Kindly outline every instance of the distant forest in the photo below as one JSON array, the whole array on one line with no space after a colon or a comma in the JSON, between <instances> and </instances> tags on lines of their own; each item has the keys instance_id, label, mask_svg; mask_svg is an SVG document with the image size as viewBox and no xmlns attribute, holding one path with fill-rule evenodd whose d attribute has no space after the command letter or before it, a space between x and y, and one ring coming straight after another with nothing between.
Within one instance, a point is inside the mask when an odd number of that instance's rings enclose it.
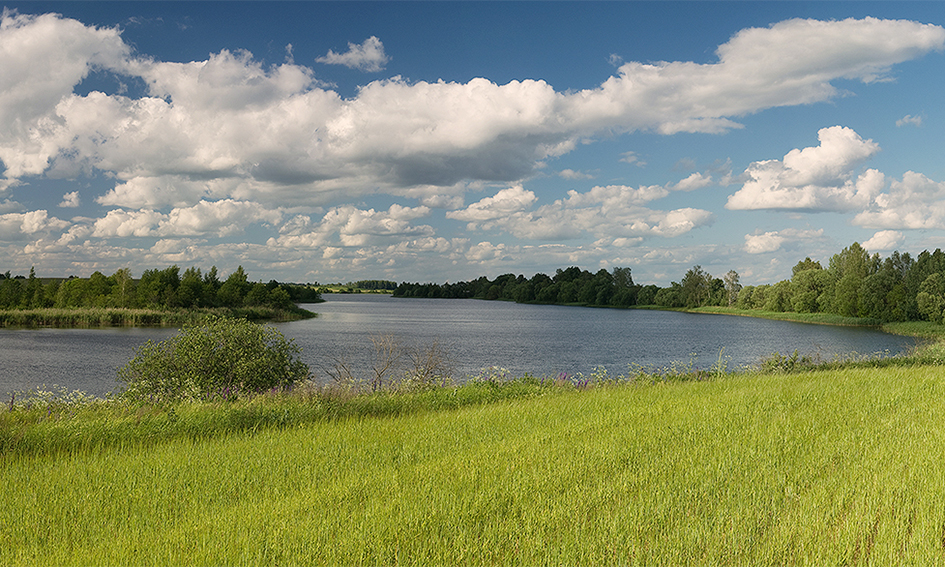
<instances>
[{"instance_id":1,"label":"distant forest","mask_svg":"<svg viewBox=\"0 0 945 567\"><path fill-rule=\"evenodd\" d=\"M274 281L250 283L242 265L224 280L219 279L216 266L203 275L199 268L190 267L181 274L177 265L160 270L145 270L139 279L133 278L130 269L120 269L109 277L97 271L88 278L38 278L32 268L28 277L10 275L9 271L0 275L0 309L75 308L134 308L163 309L265 307L282 310L292 310L296 302L318 302L322 299L316 288L307 285L285 284Z\"/></svg>"},{"instance_id":2,"label":"distant forest","mask_svg":"<svg viewBox=\"0 0 945 567\"><path fill-rule=\"evenodd\" d=\"M530 279L512 274L501 275L492 280L482 276L474 281L440 284L401 283L394 292L394 297L471 298L529 303L624 307L649 305L671 308L692 308L706 306L721 306L778 312L823 313L870 319L882 322L925 320L942 323L945 316L945 253L938 249L933 252L923 251L914 259L907 253L895 252L883 260L878 254L870 255L857 242L831 257L826 267L808 257L793 266L792 278L771 285L741 286L736 271L730 271L721 278L713 277L696 264L681 279L667 287L634 285L630 268L622 267L592 273L575 267L556 270L555 275L537 274Z\"/></svg>"}]
</instances>

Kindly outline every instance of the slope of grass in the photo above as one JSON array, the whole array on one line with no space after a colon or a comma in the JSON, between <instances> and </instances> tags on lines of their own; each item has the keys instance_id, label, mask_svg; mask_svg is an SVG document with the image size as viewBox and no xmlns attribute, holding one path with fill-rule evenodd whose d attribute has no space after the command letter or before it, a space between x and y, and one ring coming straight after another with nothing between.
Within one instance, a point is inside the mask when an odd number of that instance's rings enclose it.
<instances>
[{"instance_id":1,"label":"slope of grass","mask_svg":"<svg viewBox=\"0 0 945 567\"><path fill-rule=\"evenodd\" d=\"M487 404L307 422L283 428L174 438L154 444L82 449L47 455L6 455L0 463L4 497L0 505L0 564L42 564L620 564L945 564L945 373L940 366L851 368L786 375L742 374L709 381L545 389L540 397L506 399Z\"/></svg>"}]
</instances>

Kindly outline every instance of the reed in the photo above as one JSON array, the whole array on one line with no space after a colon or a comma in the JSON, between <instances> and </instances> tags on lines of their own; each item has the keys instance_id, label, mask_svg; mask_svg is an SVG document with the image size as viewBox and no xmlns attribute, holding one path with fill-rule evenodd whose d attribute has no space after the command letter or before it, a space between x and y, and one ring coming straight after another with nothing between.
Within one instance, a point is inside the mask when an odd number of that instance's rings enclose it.
<instances>
[{"instance_id":1,"label":"reed","mask_svg":"<svg viewBox=\"0 0 945 567\"><path fill-rule=\"evenodd\" d=\"M256 307L161 310L122 308L48 308L21 310L0 310L0 327L45 327L68 328L130 327L175 327L198 322L211 315L239 317L254 320L288 321L314 317L314 313L298 308L287 310L260 306Z\"/></svg>"}]
</instances>

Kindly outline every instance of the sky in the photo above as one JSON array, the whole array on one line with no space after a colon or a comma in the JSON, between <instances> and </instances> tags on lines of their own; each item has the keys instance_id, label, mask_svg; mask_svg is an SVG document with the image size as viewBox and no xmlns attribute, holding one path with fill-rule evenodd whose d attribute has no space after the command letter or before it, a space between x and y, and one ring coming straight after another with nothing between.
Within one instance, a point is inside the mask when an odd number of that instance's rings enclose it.
<instances>
[{"instance_id":1,"label":"sky","mask_svg":"<svg viewBox=\"0 0 945 567\"><path fill-rule=\"evenodd\" d=\"M444 283L510 273L528 276L574 265L590 271L630 266L635 283L667 286L696 264L717 278L734 269L745 286L787 280L795 263L808 256L823 263L855 241L880 256L945 247L945 2L362 2L3 2L0 20L0 271L49 277L181 266L218 269L223 277L241 264L254 281L346 282L364 279Z\"/></svg>"}]
</instances>

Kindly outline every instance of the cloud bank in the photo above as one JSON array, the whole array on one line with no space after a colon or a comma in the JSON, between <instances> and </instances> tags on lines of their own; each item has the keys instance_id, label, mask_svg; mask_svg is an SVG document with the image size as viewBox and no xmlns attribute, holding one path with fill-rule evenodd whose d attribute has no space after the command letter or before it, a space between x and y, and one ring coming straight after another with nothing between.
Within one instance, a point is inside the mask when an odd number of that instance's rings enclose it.
<instances>
[{"instance_id":1,"label":"cloud bank","mask_svg":"<svg viewBox=\"0 0 945 567\"><path fill-rule=\"evenodd\" d=\"M934 25L872 19L834 21L790 20L765 28L745 29L717 49L718 63L625 63L597 88L561 94L543 80L528 80L499 85L482 78L463 83L408 81L398 77L371 82L350 100L318 85L310 68L289 63L266 66L247 52L222 51L203 61L184 63L161 62L136 53L121 38L120 30L96 28L54 15L30 16L5 12L0 27L0 49L3 71L0 86L0 156L8 179L41 174L64 160L111 173L121 182L101 202L126 207L192 205L203 198L253 198L283 202L289 187L296 201L319 202L342 186L353 191L421 185L448 186L462 180L513 181L529 175L542 160L568 152L580 138L613 131L720 132L741 126L732 119L768 108L824 101L837 95L833 79L880 80L892 65L944 47L945 30ZM93 92L81 97L73 89L93 70L144 80L149 95L137 98ZM372 38L344 53L325 56L325 62L372 68L386 58L379 40ZM169 186L174 196L159 202Z\"/></svg>"},{"instance_id":2,"label":"cloud bank","mask_svg":"<svg viewBox=\"0 0 945 567\"><path fill-rule=\"evenodd\" d=\"M466 82L412 81L396 76L367 83L347 99L318 81L312 68L292 62L266 64L247 51L223 50L199 61L169 63L135 51L118 28L98 28L54 14L26 15L4 10L0 24L0 197L7 198L31 179L43 177L86 177L95 172L114 182L103 194L66 193L59 206L70 209L92 201L106 210L97 218L55 219L44 210L0 214L0 239L13 242L34 234L31 252L101 258L183 258L200 245L208 257L261 258L289 270L305 262L297 250L319 249L327 260L357 263L409 261L427 253L452 258L505 258L530 246L441 237L432 223L418 221L445 206L444 219L464 223L471 234L492 229L528 243L593 238L599 247L644 238L674 238L714 222L714 214L701 208L661 208L653 204L673 191L697 191L713 183L711 177L697 173L668 186L599 185L546 203L524 184L549 161L599 137L636 132L717 134L742 127L738 118L767 109L827 101L838 96L837 80L884 81L892 66L944 48L945 32L940 26L873 18L824 21L794 19L740 31L717 49L715 62L627 62L615 57L616 73L588 89L561 92L543 80L512 81L501 85L480 77ZM746 173L750 180L727 201L729 209L864 210L855 220L862 226L888 228L941 226L945 213L933 205L942 187L914 173L885 189L884 175L873 170L851 173L880 149L848 128L837 126L819 131L820 146L791 151L780 160L753 163ZM316 62L377 73L390 61L380 40L373 36L341 53L330 51ZM144 94L77 92L77 87L93 72L144 84ZM395 204L381 211L348 203L377 193L419 201L419 206ZM277 234L258 244L213 241L241 234L253 227L267 227ZM464 207L467 189L505 188ZM565 168L561 176L581 182L588 175ZM627 152L623 161L645 166L636 154ZM151 238L135 246L113 240ZM770 248L759 235L750 247ZM914 208L916 198L932 206Z\"/></svg>"}]
</instances>

